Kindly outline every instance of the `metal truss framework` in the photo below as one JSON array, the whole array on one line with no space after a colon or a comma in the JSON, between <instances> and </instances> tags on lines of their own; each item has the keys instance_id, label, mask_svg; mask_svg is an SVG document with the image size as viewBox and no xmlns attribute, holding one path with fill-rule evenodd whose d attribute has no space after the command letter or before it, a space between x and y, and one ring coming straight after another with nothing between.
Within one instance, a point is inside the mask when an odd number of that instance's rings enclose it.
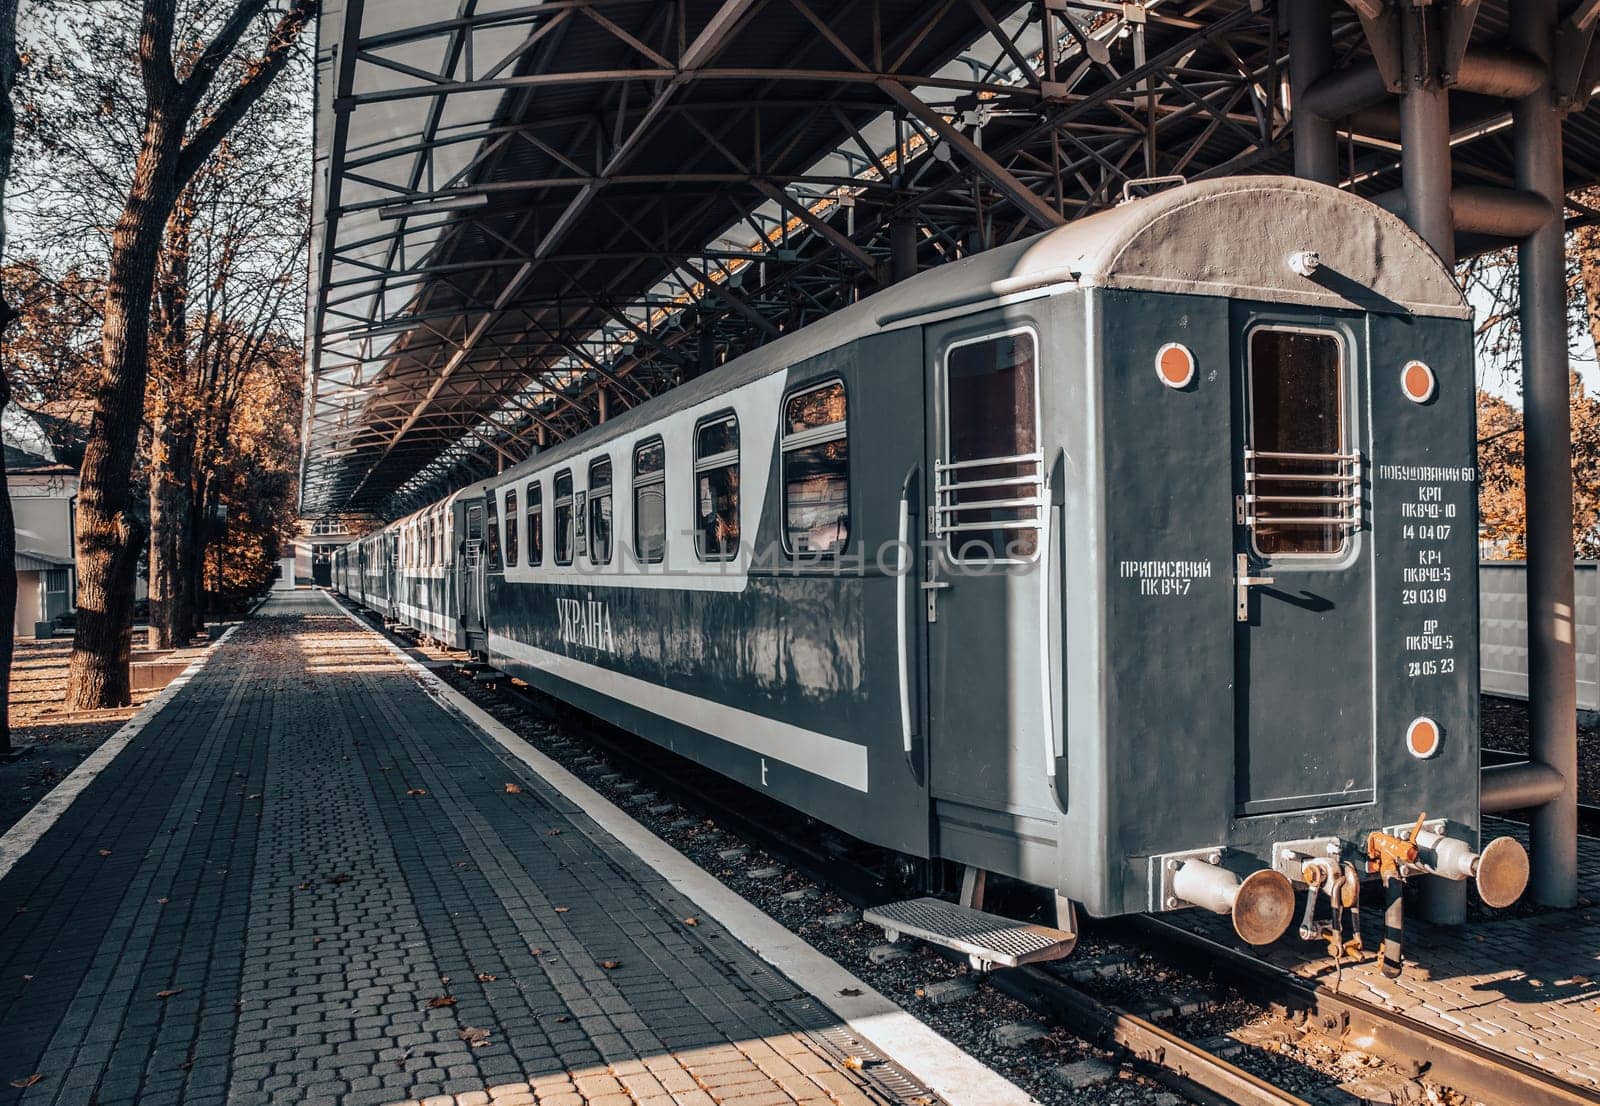
<instances>
[{"instance_id":1,"label":"metal truss framework","mask_svg":"<svg viewBox=\"0 0 1600 1106\"><path fill-rule=\"evenodd\" d=\"M1157 177L1293 171L1288 19L1269 1L1008 0L560 0L480 14L477 0L458 0L455 18L399 23L389 1L381 28L369 25L361 0L350 0L324 18L324 135L301 512L366 511L395 517L872 292L906 275L1109 206ZM1338 183L1377 198L1402 190L1399 124L1376 105L1333 122ZM1511 140L1503 109L1464 93L1451 143L1458 182L1505 186ZM1345 70L1385 62L1384 0L1335 5L1326 25L1327 64ZM1599 177L1600 128L1574 114L1568 121L1568 177L1585 184ZM1506 14L1472 2L1467 34L1503 38ZM1591 88L1586 38L1572 86ZM1479 234L1468 249L1503 241Z\"/></svg>"}]
</instances>

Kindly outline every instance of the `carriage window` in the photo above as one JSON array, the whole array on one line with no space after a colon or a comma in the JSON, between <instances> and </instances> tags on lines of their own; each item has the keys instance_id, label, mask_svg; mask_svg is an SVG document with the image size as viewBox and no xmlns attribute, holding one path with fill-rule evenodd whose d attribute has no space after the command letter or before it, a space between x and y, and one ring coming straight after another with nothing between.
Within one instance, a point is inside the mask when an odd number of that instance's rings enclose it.
<instances>
[{"instance_id":1,"label":"carriage window","mask_svg":"<svg viewBox=\"0 0 1600 1106\"><path fill-rule=\"evenodd\" d=\"M1343 424L1342 345L1334 333L1260 327L1251 334L1249 343L1250 445L1246 458L1248 520L1257 551L1266 555L1332 555L1343 550L1348 529L1359 508L1359 474L1354 453L1345 451L1346 432Z\"/></svg>"},{"instance_id":2,"label":"carriage window","mask_svg":"<svg viewBox=\"0 0 1600 1106\"><path fill-rule=\"evenodd\" d=\"M956 560L1028 559L1037 551L1043 484L1043 459L1040 453L1037 422L1035 341L1031 332L1021 331L959 345L948 351L945 370L945 458L938 471L938 530Z\"/></svg>"},{"instance_id":3,"label":"carriage window","mask_svg":"<svg viewBox=\"0 0 1600 1106\"><path fill-rule=\"evenodd\" d=\"M500 531L498 508L498 496L492 489L486 496L486 522L485 529L487 568L492 571L501 568Z\"/></svg>"},{"instance_id":4,"label":"carriage window","mask_svg":"<svg viewBox=\"0 0 1600 1106\"><path fill-rule=\"evenodd\" d=\"M505 513L505 559L507 567L516 566L519 562L519 530L518 499L516 489L507 490Z\"/></svg>"},{"instance_id":5,"label":"carriage window","mask_svg":"<svg viewBox=\"0 0 1600 1106\"><path fill-rule=\"evenodd\" d=\"M695 438L696 540L697 553L702 560L728 560L737 555L740 537L739 500L739 437L736 417L730 412L697 426Z\"/></svg>"},{"instance_id":6,"label":"carriage window","mask_svg":"<svg viewBox=\"0 0 1600 1106\"><path fill-rule=\"evenodd\" d=\"M531 566L538 566L542 564L543 558L542 500L542 487L538 481L530 481L525 488L528 553L527 563Z\"/></svg>"},{"instance_id":7,"label":"carriage window","mask_svg":"<svg viewBox=\"0 0 1600 1106\"><path fill-rule=\"evenodd\" d=\"M796 555L834 553L847 546L849 532L848 483L848 454L845 387L840 380L790 397L785 404L782 453L786 545Z\"/></svg>"},{"instance_id":8,"label":"carriage window","mask_svg":"<svg viewBox=\"0 0 1600 1106\"><path fill-rule=\"evenodd\" d=\"M665 486L665 460L663 439L656 437L637 446L634 455L634 549L639 562L647 564L661 563L664 559L666 538Z\"/></svg>"},{"instance_id":9,"label":"carriage window","mask_svg":"<svg viewBox=\"0 0 1600 1106\"><path fill-rule=\"evenodd\" d=\"M554 560L557 565L571 565L573 558L573 478L570 470L563 470L554 478Z\"/></svg>"},{"instance_id":10,"label":"carriage window","mask_svg":"<svg viewBox=\"0 0 1600 1106\"><path fill-rule=\"evenodd\" d=\"M612 463L608 457L592 462L589 469L588 491L589 555L592 563L599 565L610 564L612 551Z\"/></svg>"}]
</instances>

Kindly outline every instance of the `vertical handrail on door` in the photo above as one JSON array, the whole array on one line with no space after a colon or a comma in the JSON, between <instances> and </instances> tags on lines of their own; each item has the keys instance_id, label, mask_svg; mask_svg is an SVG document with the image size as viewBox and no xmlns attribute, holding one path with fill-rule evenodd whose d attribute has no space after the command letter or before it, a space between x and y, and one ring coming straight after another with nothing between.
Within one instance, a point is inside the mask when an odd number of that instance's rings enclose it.
<instances>
[{"instance_id":1,"label":"vertical handrail on door","mask_svg":"<svg viewBox=\"0 0 1600 1106\"><path fill-rule=\"evenodd\" d=\"M1048 778L1053 786L1056 774L1056 750L1057 746L1054 713L1053 675L1051 639L1052 571L1053 559L1051 555L1059 530L1060 507L1051 504L1048 509L1049 522L1044 538L1040 543L1038 564L1041 600L1039 606L1039 644L1041 692L1043 706L1042 725L1045 741L1045 766Z\"/></svg>"},{"instance_id":2,"label":"vertical handrail on door","mask_svg":"<svg viewBox=\"0 0 1600 1106\"><path fill-rule=\"evenodd\" d=\"M914 492L918 466L912 466L905 478L898 510L896 604L899 701L903 748L909 763L913 746L912 711L910 697L910 664L909 635L907 620L909 601L908 591L915 561L914 553L910 544L911 498Z\"/></svg>"}]
</instances>

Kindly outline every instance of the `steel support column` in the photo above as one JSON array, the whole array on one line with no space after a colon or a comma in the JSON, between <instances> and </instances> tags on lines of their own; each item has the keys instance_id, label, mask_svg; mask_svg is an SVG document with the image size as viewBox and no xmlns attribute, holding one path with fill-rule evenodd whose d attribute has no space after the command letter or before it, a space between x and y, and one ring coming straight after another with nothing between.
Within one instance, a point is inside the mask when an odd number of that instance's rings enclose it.
<instances>
[{"instance_id":1,"label":"steel support column","mask_svg":"<svg viewBox=\"0 0 1600 1106\"><path fill-rule=\"evenodd\" d=\"M1455 261L1455 239L1452 206L1452 175L1448 94L1441 80L1439 47L1426 32L1432 13L1419 11L1404 14L1406 83L1400 106L1402 172L1405 220L1452 269ZM1433 877L1423 877L1419 905L1423 918L1437 925L1460 925L1466 921L1467 901L1465 882Z\"/></svg>"},{"instance_id":2,"label":"steel support column","mask_svg":"<svg viewBox=\"0 0 1600 1106\"><path fill-rule=\"evenodd\" d=\"M1306 89L1329 72L1332 66L1332 26L1329 0L1298 0L1287 7L1290 47L1290 71L1293 123L1293 144L1296 176L1328 184L1337 184L1339 171L1336 133L1332 121L1309 111L1303 105Z\"/></svg>"},{"instance_id":3,"label":"steel support column","mask_svg":"<svg viewBox=\"0 0 1600 1106\"><path fill-rule=\"evenodd\" d=\"M891 221L890 232L891 254L890 279L893 284L915 275L918 270L917 253L917 225L912 219L905 217L896 217Z\"/></svg>"},{"instance_id":4,"label":"steel support column","mask_svg":"<svg viewBox=\"0 0 1600 1106\"><path fill-rule=\"evenodd\" d=\"M1565 272L1564 191L1560 121L1549 78L1558 20L1557 0L1523 0L1511 25L1512 43L1545 64L1546 77L1537 90L1513 102L1514 163L1518 187L1545 197L1552 211L1545 225L1521 241L1518 248L1525 441L1529 678L1530 760L1547 765L1563 778L1560 796L1536 809L1531 829L1531 897L1543 906L1570 907L1576 902L1577 854L1573 516Z\"/></svg>"}]
</instances>

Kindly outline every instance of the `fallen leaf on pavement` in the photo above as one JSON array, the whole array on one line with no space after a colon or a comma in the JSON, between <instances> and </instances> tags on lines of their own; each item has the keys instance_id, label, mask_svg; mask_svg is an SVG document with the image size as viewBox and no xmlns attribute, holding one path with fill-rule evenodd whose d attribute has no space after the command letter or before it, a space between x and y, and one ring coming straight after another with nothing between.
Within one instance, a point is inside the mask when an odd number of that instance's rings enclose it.
<instances>
[{"instance_id":1,"label":"fallen leaf on pavement","mask_svg":"<svg viewBox=\"0 0 1600 1106\"><path fill-rule=\"evenodd\" d=\"M327 878L327 882L331 884L342 884L349 881L352 877L347 873L338 873Z\"/></svg>"},{"instance_id":2,"label":"fallen leaf on pavement","mask_svg":"<svg viewBox=\"0 0 1600 1106\"><path fill-rule=\"evenodd\" d=\"M479 972L476 978L480 983L484 983L496 981L497 976L493 974L485 972Z\"/></svg>"},{"instance_id":3,"label":"fallen leaf on pavement","mask_svg":"<svg viewBox=\"0 0 1600 1106\"><path fill-rule=\"evenodd\" d=\"M406 794L409 796L425 796L427 793L426 789L422 788L408 788Z\"/></svg>"},{"instance_id":4,"label":"fallen leaf on pavement","mask_svg":"<svg viewBox=\"0 0 1600 1106\"><path fill-rule=\"evenodd\" d=\"M684 924L691 926L698 926L699 922L698 918L694 916L683 918Z\"/></svg>"},{"instance_id":5,"label":"fallen leaf on pavement","mask_svg":"<svg viewBox=\"0 0 1600 1106\"><path fill-rule=\"evenodd\" d=\"M486 1047L489 1043L490 1032L486 1029L470 1026L461 1030L459 1034L461 1040L465 1041L473 1048Z\"/></svg>"},{"instance_id":6,"label":"fallen leaf on pavement","mask_svg":"<svg viewBox=\"0 0 1600 1106\"><path fill-rule=\"evenodd\" d=\"M26 1077L13 1080L9 1083L13 1088L24 1089L32 1086L39 1082L42 1078L42 1073L35 1073Z\"/></svg>"},{"instance_id":7,"label":"fallen leaf on pavement","mask_svg":"<svg viewBox=\"0 0 1600 1106\"><path fill-rule=\"evenodd\" d=\"M111 850L103 848L98 850L100 857L108 857L112 855Z\"/></svg>"},{"instance_id":8,"label":"fallen leaf on pavement","mask_svg":"<svg viewBox=\"0 0 1600 1106\"><path fill-rule=\"evenodd\" d=\"M521 786L513 782L509 782L504 785L505 792L509 794L519 794L523 790Z\"/></svg>"},{"instance_id":9,"label":"fallen leaf on pavement","mask_svg":"<svg viewBox=\"0 0 1600 1106\"><path fill-rule=\"evenodd\" d=\"M428 1008L436 1008L451 1007L456 1005L457 1001L455 997L451 995L442 995L431 998L427 1004Z\"/></svg>"},{"instance_id":10,"label":"fallen leaf on pavement","mask_svg":"<svg viewBox=\"0 0 1600 1106\"><path fill-rule=\"evenodd\" d=\"M563 905L559 905L554 908L555 912L560 913L565 913L570 911L570 907Z\"/></svg>"},{"instance_id":11,"label":"fallen leaf on pavement","mask_svg":"<svg viewBox=\"0 0 1600 1106\"><path fill-rule=\"evenodd\" d=\"M861 1059L855 1056L848 1056L844 1058L843 1063L846 1068L854 1071L862 1069L863 1063Z\"/></svg>"},{"instance_id":12,"label":"fallen leaf on pavement","mask_svg":"<svg viewBox=\"0 0 1600 1106\"><path fill-rule=\"evenodd\" d=\"M182 993L183 988L175 988L158 992L156 996L161 999L167 999Z\"/></svg>"},{"instance_id":13,"label":"fallen leaf on pavement","mask_svg":"<svg viewBox=\"0 0 1600 1106\"><path fill-rule=\"evenodd\" d=\"M621 962L615 960L607 959L599 962L600 966L607 970L613 970L621 967Z\"/></svg>"},{"instance_id":14,"label":"fallen leaf on pavement","mask_svg":"<svg viewBox=\"0 0 1600 1106\"><path fill-rule=\"evenodd\" d=\"M547 835L552 837L561 835L562 831L560 828L552 828L547 831Z\"/></svg>"},{"instance_id":15,"label":"fallen leaf on pavement","mask_svg":"<svg viewBox=\"0 0 1600 1106\"><path fill-rule=\"evenodd\" d=\"M840 990L839 995L846 997L857 997L861 996L863 992L857 988L847 987Z\"/></svg>"}]
</instances>

